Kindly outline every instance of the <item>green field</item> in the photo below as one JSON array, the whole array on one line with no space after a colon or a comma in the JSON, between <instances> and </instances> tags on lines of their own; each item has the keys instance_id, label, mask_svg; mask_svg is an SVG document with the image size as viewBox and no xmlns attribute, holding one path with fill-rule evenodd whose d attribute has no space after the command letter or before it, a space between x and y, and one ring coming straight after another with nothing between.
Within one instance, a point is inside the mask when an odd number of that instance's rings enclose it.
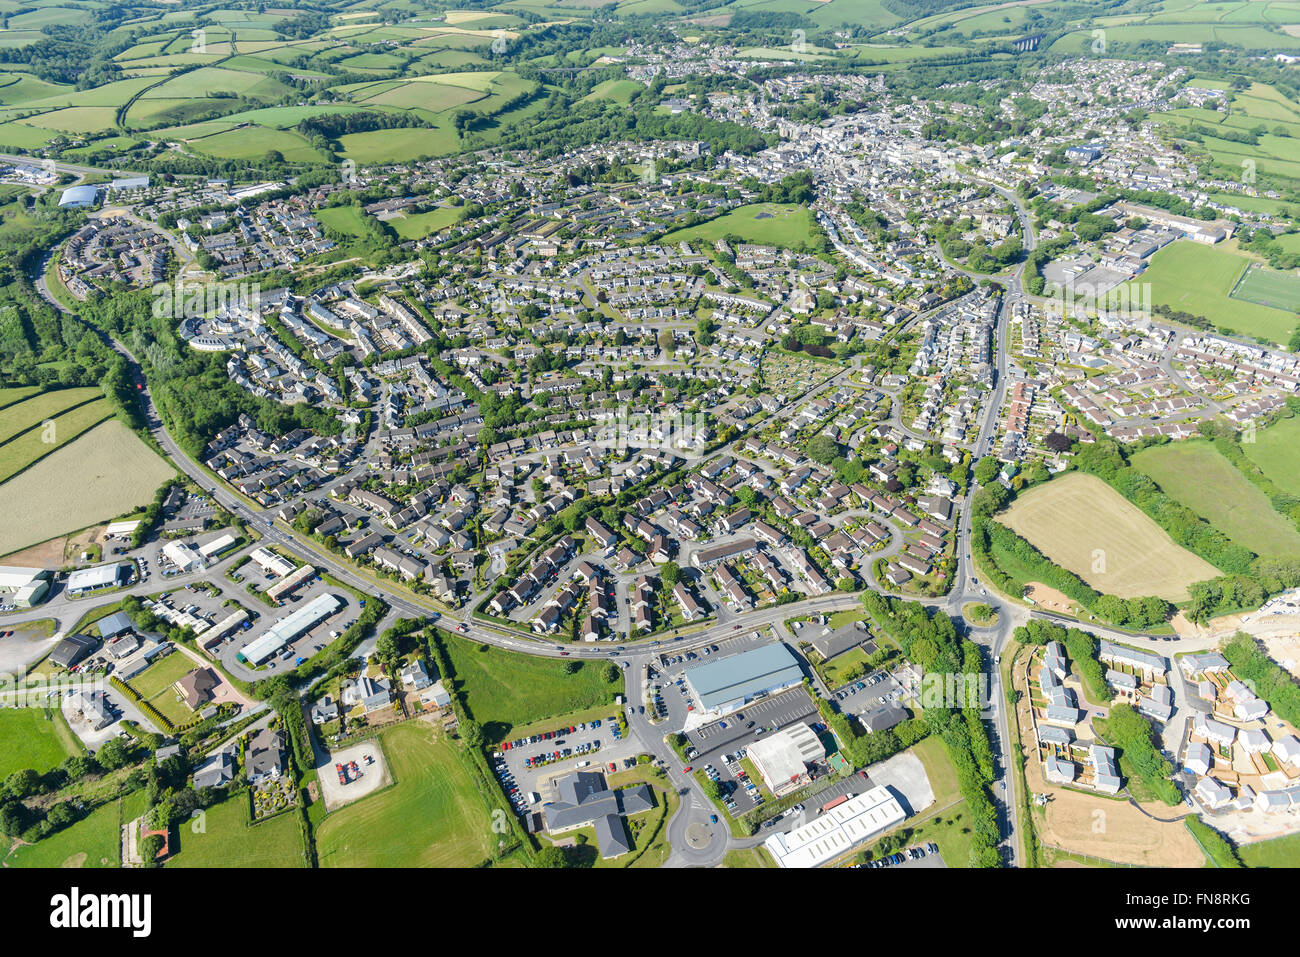
<instances>
[{"instance_id":1,"label":"green field","mask_svg":"<svg viewBox=\"0 0 1300 957\"><path fill-rule=\"evenodd\" d=\"M300 134L292 131L271 129L261 126L244 126L191 141L190 146L195 150L218 158L237 159L261 159L270 151L279 152L287 162L319 163L324 161L324 157Z\"/></svg>"},{"instance_id":2,"label":"green field","mask_svg":"<svg viewBox=\"0 0 1300 957\"><path fill-rule=\"evenodd\" d=\"M57 414L53 413L37 420L24 431L13 434L6 440L0 440L0 482L7 480L112 416L113 410L106 399L100 397ZM39 402L43 396L0 411L0 416L12 412L9 422L21 425L35 409L26 407ZM98 393L98 389L65 391Z\"/></svg>"},{"instance_id":3,"label":"green field","mask_svg":"<svg viewBox=\"0 0 1300 957\"><path fill-rule=\"evenodd\" d=\"M795 248L809 245L817 228L812 214L808 209L795 205L773 204L755 204L740 207L710 221L670 233L661 239L663 243L694 241L714 242L734 234L744 243Z\"/></svg>"},{"instance_id":4,"label":"green field","mask_svg":"<svg viewBox=\"0 0 1300 957\"><path fill-rule=\"evenodd\" d=\"M1300 835L1294 834L1289 836L1258 842L1238 845L1238 855L1247 867L1260 868L1294 868L1300 860Z\"/></svg>"},{"instance_id":5,"label":"green field","mask_svg":"<svg viewBox=\"0 0 1300 957\"><path fill-rule=\"evenodd\" d=\"M119 802L112 801L98 808L82 820L32 845L15 846L3 860L5 867L45 868L99 867L115 868L120 866L120 839Z\"/></svg>"},{"instance_id":6,"label":"green field","mask_svg":"<svg viewBox=\"0 0 1300 957\"><path fill-rule=\"evenodd\" d=\"M1128 284L1131 296L1142 296L1141 286L1150 283L1151 303L1205 317L1218 327L1280 343L1287 341L1297 322L1293 313L1233 298L1229 295L1243 271L1252 260L1236 251L1234 243L1209 246L1186 240L1173 243L1155 253L1147 270Z\"/></svg>"},{"instance_id":7,"label":"green field","mask_svg":"<svg viewBox=\"0 0 1300 957\"><path fill-rule=\"evenodd\" d=\"M1275 557L1300 555L1300 533L1282 516L1272 509L1267 497L1207 442L1195 439L1144 449L1132 458L1132 464L1153 479L1162 489L1237 543L1260 555Z\"/></svg>"},{"instance_id":8,"label":"green field","mask_svg":"<svg viewBox=\"0 0 1300 957\"><path fill-rule=\"evenodd\" d=\"M412 721L391 727L381 735L385 757L396 784L329 814L317 830L316 842L320 867L473 867L489 857L497 838L486 801L454 743L422 721Z\"/></svg>"},{"instance_id":9,"label":"green field","mask_svg":"<svg viewBox=\"0 0 1300 957\"><path fill-rule=\"evenodd\" d=\"M350 205L341 205L317 210L315 214L317 219L326 227L349 236L361 236L365 234L366 230L363 217L368 215L358 207Z\"/></svg>"},{"instance_id":10,"label":"green field","mask_svg":"<svg viewBox=\"0 0 1300 957\"><path fill-rule=\"evenodd\" d=\"M0 413L0 442L4 442L47 419L102 395L101 390L92 387L48 391L35 396L30 389L26 401L18 402L20 390L4 390L3 401L7 403Z\"/></svg>"},{"instance_id":11,"label":"green field","mask_svg":"<svg viewBox=\"0 0 1300 957\"><path fill-rule=\"evenodd\" d=\"M1300 496L1300 417L1291 417L1282 420L1266 429L1255 432L1255 442L1243 441L1242 447L1246 454L1265 474L1268 478L1285 491Z\"/></svg>"},{"instance_id":12,"label":"green field","mask_svg":"<svg viewBox=\"0 0 1300 957\"><path fill-rule=\"evenodd\" d=\"M387 224L403 239L419 239L436 232L459 221L463 214L463 207L442 207L421 213L409 214L403 217L391 219Z\"/></svg>"},{"instance_id":13,"label":"green field","mask_svg":"<svg viewBox=\"0 0 1300 957\"><path fill-rule=\"evenodd\" d=\"M54 711L40 708L2 708L0 712L0 739L7 744L0 752L0 780L17 771L29 768L43 774L69 757L83 752L61 715Z\"/></svg>"},{"instance_id":14,"label":"green field","mask_svg":"<svg viewBox=\"0 0 1300 957\"><path fill-rule=\"evenodd\" d=\"M229 868L293 868L306 866L299 812L287 811L249 827L248 796L241 793L207 809L202 820L203 833L193 833L194 822L183 822L176 830L176 846L166 862L167 867L190 868L216 867Z\"/></svg>"},{"instance_id":15,"label":"green field","mask_svg":"<svg viewBox=\"0 0 1300 957\"><path fill-rule=\"evenodd\" d=\"M612 703L614 696L625 693L623 678L608 684L601 675L605 662L581 662L582 667L573 675L564 674L565 661L502 651L452 636L446 641L456 685L464 692L473 717L482 724L495 723L507 727L494 729L500 739L513 727L597 705Z\"/></svg>"}]
</instances>

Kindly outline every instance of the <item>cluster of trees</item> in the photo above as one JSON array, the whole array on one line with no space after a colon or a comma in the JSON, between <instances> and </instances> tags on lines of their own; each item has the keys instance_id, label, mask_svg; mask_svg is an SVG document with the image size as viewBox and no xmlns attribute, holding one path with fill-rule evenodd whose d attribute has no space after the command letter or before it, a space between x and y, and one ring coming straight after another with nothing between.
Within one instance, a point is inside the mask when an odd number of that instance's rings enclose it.
<instances>
[{"instance_id":1,"label":"cluster of trees","mask_svg":"<svg viewBox=\"0 0 1300 957\"><path fill-rule=\"evenodd\" d=\"M1256 694L1267 702L1274 713L1293 727L1300 726L1300 687L1292 676L1268 657L1258 646L1252 637L1243 633L1239 633L1222 646L1222 651L1238 678L1252 682Z\"/></svg>"},{"instance_id":2,"label":"cluster of trees","mask_svg":"<svg viewBox=\"0 0 1300 957\"><path fill-rule=\"evenodd\" d=\"M957 775L960 790L967 803L973 830L969 865L973 867L996 867L1002 863L998 847L1001 837L997 813L990 798L988 789L994 778L994 755L980 712L982 703L968 701L956 708L956 702L945 702L944 706L925 706L922 715L931 733L941 736ZM863 596L863 603L879 629L897 641L906 656L929 674L961 675L977 679L982 670L979 649L971 642L961 638L952 620L942 611L931 612L919 603L902 601L870 591Z\"/></svg>"},{"instance_id":3,"label":"cluster of trees","mask_svg":"<svg viewBox=\"0 0 1300 957\"><path fill-rule=\"evenodd\" d=\"M1023 626L1014 629L1014 638L1021 643L1043 646L1052 641L1058 641L1065 647L1068 657L1080 674L1091 698L1096 702L1105 703L1113 697L1106 683L1104 670L1097 658L1098 642L1092 634L1077 628L1066 628L1040 619L1032 618Z\"/></svg>"},{"instance_id":4,"label":"cluster of trees","mask_svg":"<svg viewBox=\"0 0 1300 957\"><path fill-rule=\"evenodd\" d=\"M19 837L28 842L35 842L78 821L94 808L70 801L56 801L45 806L40 797L57 792L72 784L126 767L138 760L140 751L136 743L113 737L101 746L94 756L82 754L71 756L58 766L42 774L30 768L12 772L0 786L0 832L10 837ZM119 794L134 789L144 783L143 773L133 772L124 779ZM104 800L117 797L115 792Z\"/></svg>"},{"instance_id":5,"label":"cluster of trees","mask_svg":"<svg viewBox=\"0 0 1300 957\"><path fill-rule=\"evenodd\" d=\"M320 137L327 141L336 139L344 135L387 129L427 126L418 115L412 112L391 113L364 110L359 112L322 114L305 118L297 124L296 129L310 139Z\"/></svg>"},{"instance_id":6,"label":"cluster of trees","mask_svg":"<svg viewBox=\"0 0 1300 957\"><path fill-rule=\"evenodd\" d=\"M1127 703L1122 702L1111 706L1104 730L1110 742L1119 752L1120 769L1127 777L1141 781L1159 799L1172 807L1181 801L1180 791L1171 778L1173 766L1161 753L1156 743L1153 729L1149 721Z\"/></svg>"}]
</instances>

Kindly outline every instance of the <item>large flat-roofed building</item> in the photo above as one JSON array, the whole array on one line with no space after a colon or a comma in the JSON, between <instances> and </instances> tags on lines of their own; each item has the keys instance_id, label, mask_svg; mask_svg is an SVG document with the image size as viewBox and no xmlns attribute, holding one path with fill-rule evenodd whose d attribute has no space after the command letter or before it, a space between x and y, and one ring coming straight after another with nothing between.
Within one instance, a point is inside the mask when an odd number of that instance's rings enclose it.
<instances>
[{"instance_id":1,"label":"large flat-roofed building","mask_svg":"<svg viewBox=\"0 0 1300 957\"><path fill-rule=\"evenodd\" d=\"M294 563L264 548L259 547L253 550L248 557L259 566L266 575L280 577L290 574L296 567Z\"/></svg>"},{"instance_id":2,"label":"large flat-roofed building","mask_svg":"<svg viewBox=\"0 0 1300 957\"><path fill-rule=\"evenodd\" d=\"M118 562L77 570L69 573L66 583L67 591L74 596L88 592L128 584L131 579L133 566L125 562Z\"/></svg>"},{"instance_id":3,"label":"large flat-roofed building","mask_svg":"<svg viewBox=\"0 0 1300 957\"><path fill-rule=\"evenodd\" d=\"M304 606L271 627L258 638L248 644L240 653L243 658L253 664L258 665L332 615L343 605L335 595L325 594L317 597Z\"/></svg>"},{"instance_id":4,"label":"large flat-roofed building","mask_svg":"<svg viewBox=\"0 0 1300 957\"><path fill-rule=\"evenodd\" d=\"M885 787L877 786L829 810L813 821L786 834L778 833L768 837L764 843L780 868L810 868L819 866L837 858L905 819L906 815L896 797Z\"/></svg>"},{"instance_id":5,"label":"large flat-roofed building","mask_svg":"<svg viewBox=\"0 0 1300 957\"><path fill-rule=\"evenodd\" d=\"M808 782L808 766L825 759L826 751L822 742L805 722L797 722L767 737L756 740L747 747L747 754L773 795L780 797Z\"/></svg>"},{"instance_id":6,"label":"large flat-roofed building","mask_svg":"<svg viewBox=\"0 0 1300 957\"><path fill-rule=\"evenodd\" d=\"M694 667L686 670L684 676L699 699L703 710L725 713L736 709L762 695L791 687L802 682L803 674L794 653L782 643L775 643Z\"/></svg>"}]
</instances>

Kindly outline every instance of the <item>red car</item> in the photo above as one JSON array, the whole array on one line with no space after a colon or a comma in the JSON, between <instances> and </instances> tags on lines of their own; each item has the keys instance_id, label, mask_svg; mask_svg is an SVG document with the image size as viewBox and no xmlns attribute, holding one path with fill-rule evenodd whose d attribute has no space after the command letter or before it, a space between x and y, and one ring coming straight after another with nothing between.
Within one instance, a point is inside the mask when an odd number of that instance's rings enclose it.
<instances>
[{"instance_id":1,"label":"red car","mask_svg":"<svg viewBox=\"0 0 1300 957\"><path fill-rule=\"evenodd\" d=\"M565 657L570 656L570 653L566 651L561 651L560 655Z\"/></svg>"},{"instance_id":2,"label":"red car","mask_svg":"<svg viewBox=\"0 0 1300 957\"><path fill-rule=\"evenodd\" d=\"M608 768L611 773L614 773L616 770L616 765L613 761L608 763Z\"/></svg>"},{"instance_id":3,"label":"red car","mask_svg":"<svg viewBox=\"0 0 1300 957\"><path fill-rule=\"evenodd\" d=\"M556 750L553 754L554 759L558 760L560 757L560 751Z\"/></svg>"},{"instance_id":4,"label":"red car","mask_svg":"<svg viewBox=\"0 0 1300 957\"><path fill-rule=\"evenodd\" d=\"M570 726L568 730L570 734L576 732L576 726Z\"/></svg>"},{"instance_id":5,"label":"red car","mask_svg":"<svg viewBox=\"0 0 1300 957\"><path fill-rule=\"evenodd\" d=\"M684 767L683 772L686 773L690 773L692 770L692 766L689 765Z\"/></svg>"}]
</instances>

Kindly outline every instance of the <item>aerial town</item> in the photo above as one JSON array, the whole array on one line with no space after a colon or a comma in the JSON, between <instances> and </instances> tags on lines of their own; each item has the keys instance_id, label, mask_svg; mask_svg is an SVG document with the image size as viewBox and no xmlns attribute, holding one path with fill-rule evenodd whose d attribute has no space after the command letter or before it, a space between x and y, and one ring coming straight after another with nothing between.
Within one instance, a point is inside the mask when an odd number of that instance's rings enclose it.
<instances>
[{"instance_id":1,"label":"aerial town","mask_svg":"<svg viewBox=\"0 0 1300 957\"><path fill-rule=\"evenodd\" d=\"M146 0L119 27L109 5L16 7L8 19L0 124L0 489L8 518L0 531L0 849L5 868L677 868L862 869L1278 867L1300 863L1300 167L1300 32L1240 16L1211 37L1131 1L1103 19L1056 0L1026 5L791 3L333 3L182 9ZM1267 2L1180 5L1195 26L1230 8L1289 6ZM93 64L77 80L60 57Z\"/></svg>"}]
</instances>

